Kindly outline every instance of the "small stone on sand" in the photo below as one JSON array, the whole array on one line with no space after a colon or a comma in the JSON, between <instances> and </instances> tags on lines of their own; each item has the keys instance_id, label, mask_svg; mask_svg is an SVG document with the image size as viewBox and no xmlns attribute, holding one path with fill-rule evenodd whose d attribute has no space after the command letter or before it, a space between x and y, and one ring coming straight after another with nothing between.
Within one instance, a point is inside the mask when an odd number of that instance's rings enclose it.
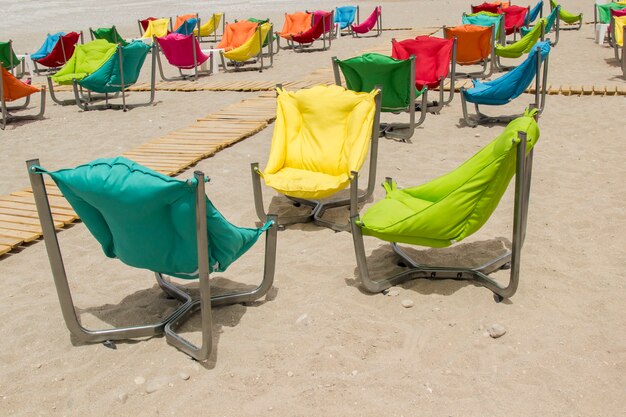
<instances>
[{"instance_id":1,"label":"small stone on sand","mask_svg":"<svg viewBox=\"0 0 626 417\"><path fill-rule=\"evenodd\" d=\"M412 300L408 299L403 299L401 303L403 307L408 308L410 308L414 306L414 302Z\"/></svg>"},{"instance_id":2,"label":"small stone on sand","mask_svg":"<svg viewBox=\"0 0 626 417\"><path fill-rule=\"evenodd\" d=\"M506 333L506 329L501 325L496 323L492 325L487 329L490 337L495 338L493 339L498 338L502 336Z\"/></svg>"},{"instance_id":3,"label":"small stone on sand","mask_svg":"<svg viewBox=\"0 0 626 417\"><path fill-rule=\"evenodd\" d=\"M144 377L140 376L137 377L136 376L134 380L135 384L140 385L144 384L146 381Z\"/></svg>"}]
</instances>

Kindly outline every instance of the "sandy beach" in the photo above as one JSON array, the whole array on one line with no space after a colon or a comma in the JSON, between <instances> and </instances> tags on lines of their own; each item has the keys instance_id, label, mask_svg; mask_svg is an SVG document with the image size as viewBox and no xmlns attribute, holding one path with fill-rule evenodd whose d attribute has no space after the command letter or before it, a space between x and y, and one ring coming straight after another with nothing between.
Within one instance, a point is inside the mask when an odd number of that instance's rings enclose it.
<instances>
[{"instance_id":1,"label":"sandy beach","mask_svg":"<svg viewBox=\"0 0 626 417\"><path fill-rule=\"evenodd\" d=\"M70 336L62 317L45 248L41 239L0 258L0 332L0 416L187 416L626 416L626 285L621 274L626 261L626 148L618 122L626 111L625 96L550 96L540 121L541 137L536 147L527 235L522 254L520 288L510 300L495 304L491 291L468 282L413 280L396 288L400 295L369 294L360 288L351 235L303 223L279 232L275 284L267 297L257 302L213 309L214 350L208 362L198 363L166 343L164 337L116 343L116 350L100 344L80 344ZM29 186L24 160L38 157L49 170L70 167L101 157L111 157L194 122L198 118L260 93L157 91L156 105L128 111L81 112L76 106L60 107L49 100L45 120L10 124L0 134L0 195ZM137 35L136 18L225 10L228 20L250 16L269 17L279 29L285 13L310 8L330 9L341 4L325 0L305 5L294 1L212 2L190 1L182 5L160 0L132 2L9 1L0 0L5 15L0 40L12 39L18 52L35 51L49 32L115 24L122 34ZM172 311L176 303L165 298L150 272L135 270L107 257L80 221L58 234L78 313L87 328L147 323ZM458 95L439 115L429 115L408 144L380 139L377 183L391 175L402 187L421 184L455 168L503 131L503 125L465 127ZM206 194L233 224L252 227L256 222L249 163L266 164L273 130L272 126L204 160L177 177L189 178L197 168L212 176ZM564 31L550 56L549 85L625 86L610 47L594 44L593 24L585 24L580 31ZM215 80L262 80L282 82L302 79L314 71L330 67L331 57L347 58L390 43L392 38L404 39L407 31L385 31L380 38L338 38L329 51L301 54L281 50L272 68L262 72L216 73ZM491 219L477 234L446 250L415 247L410 252L425 263L475 265L511 240L513 192L511 185ZM471 3L465 0L427 1L382 1L385 28L456 26ZM258 243L226 272L211 275L216 292L260 281L264 246ZM366 237L367 258L375 273L389 275L399 269L387 243ZM296 210L274 191L263 188L269 206L282 212ZM563 7L584 13L586 22L593 18L591 2L570 0ZM199 316L187 324L185 336L199 340ZM490 338L487 330L496 323L507 330L501 338ZM506 110L521 110L533 97L525 94ZM361 17L369 13L377 3L360 1ZM197 296L197 282L175 281ZM331 218L348 218L345 207L328 212ZM383 187L378 187L365 209L384 196ZM383 114L382 120L404 120L404 116ZM413 308L403 308L402 300L413 300ZM506 281L507 270L494 275Z\"/></svg>"}]
</instances>

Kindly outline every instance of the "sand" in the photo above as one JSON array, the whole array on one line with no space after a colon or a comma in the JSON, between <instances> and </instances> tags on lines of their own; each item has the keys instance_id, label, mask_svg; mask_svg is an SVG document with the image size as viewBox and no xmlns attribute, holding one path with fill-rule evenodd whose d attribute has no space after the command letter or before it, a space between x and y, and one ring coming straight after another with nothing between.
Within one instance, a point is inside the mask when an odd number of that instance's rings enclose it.
<instances>
[{"instance_id":1,"label":"sand","mask_svg":"<svg viewBox=\"0 0 626 417\"><path fill-rule=\"evenodd\" d=\"M416 280L400 286L396 297L365 293L359 286L351 236L304 223L279 232L275 287L263 301L214 309L214 352L207 363L196 363L166 343L164 337L117 343L115 351L100 344L82 345L71 338L61 316L44 244L40 241L0 259L0 276L4 285L0 300L0 416L60 415L371 416L617 416L626 414L626 378L625 285L621 275L625 263L626 146L614 118L626 110L624 97L549 96L540 124L542 136L536 150L529 218L518 292L506 303L495 304L490 291L467 282ZM0 134L1 158L0 194L28 186L23 160L38 156L48 168L56 169L120 153L248 96L252 93L158 92L156 106L124 112L81 112L76 108L50 104L44 121L11 125ZM58 234L81 321L92 327L150 322L175 306L161 294L149 272L136 271L104 256L81 222ZM408 144L381 139L377 181L391 175L402 186L419 184L456 167L503 130L501 126L467 128L462 124L459 96L437 116L429 115ZM83 2L71 17L58 11L65 2L23 2L23 9L2 0L15 22L0 29L0 39L10 35L25 48L35 48L50 20L62 27L78 22L80 27L110 22L132 31L135 17L174 14L180 9L164 1L135 2L132 6L107 8L95 1ZM256 222L248 163L266 164L273 126L196 165L213 178L206 191L217 207L235 224L251 227ZM585 25L580 32L564 32L550 59L551 84L623 85L618 68L610 64L611 50L593 43L593 25ZM445 250L415 249L411 252L426 262L471 265L510 239L512 223L512 192L511 188L486 226L461 244ZM366 40L340 39L326 52L299 56L281 50L274 68L262 73L218 74L215 78L292 80L329 65L331 56L345 57L403 36L403 32L386 32L382 38ZM383 3L385 26L431 26L458 23L469 2L396 1ZM225 273L211 275L216 290L261 280L262 244L258 244ZM242 2L229 4L231 15L266 14L280 22L281 11L298 9L297 2L253 2L241 13ZM387 245L366 238L367 257L375 273L390 274L398 269ZM288 207L284 199L265 188L266 203L281 210ZM593 16L590 3L573 0L566 7ZM504 326L507 334L495 340L486 334L493 324ZM199 321L196 316L187 327L189 337L198 337ZM24 26L24 12L34 12L33 25ZM346 218L345 208L328 213L335 218ZM384 190L377 186L373 201L383 198ZM413 308L403 308L402 300L413 300ZM362 2L362 10L370 10L375 3ZM197 284L183 282L194 293ZM524 100L509 107L521 110ZM506 281L506 271L495 275ZM179 177L192 176L192 168Z\"/></svg>"}]
</instances>

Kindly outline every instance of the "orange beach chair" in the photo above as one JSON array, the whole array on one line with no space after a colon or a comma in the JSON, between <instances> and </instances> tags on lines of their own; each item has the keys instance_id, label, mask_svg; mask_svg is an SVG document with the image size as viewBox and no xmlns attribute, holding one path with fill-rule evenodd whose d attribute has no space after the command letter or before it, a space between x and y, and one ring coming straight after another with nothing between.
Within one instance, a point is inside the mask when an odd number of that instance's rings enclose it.
<instances>
[{"instance_id":1,"label":"orange beach chair","mask_svg":"<svg viewBox=\"0 0 626 417\"><path fill-rule=\"evenodd\" d=\"M482 71L468 73L455 71L455 77L484 78L488 77L493 73L494 67L494 55L495 51L494 34L495 29L494 26L481 26L467 24L454 27L444 27L444 36L447 40L456 38L457 42L455 59L457 64L465 66L470 65L483 65Z\"/></svg>"},{"instance_id":2,"label":"orange beach chair","mask_svg":"<svg viewBox=\"0 0 626 417\"><path fill-rule=\"evenodd\" d=\"M0 64L0 103L2 119L0 119L0 129L4 130L8 122L14 120L39 119L43 118L45 107L45 86L40 89L29 84L25 83L18 79L2 66ZM24 109L30 104L30 96L37 92L41 92L41 101L39 114L33 115L14 115L8 113L11 111ZM26 98L25 103L17 106L7 106L6 102L12 102L22 98Z\"/></svg>"}]
</instances>

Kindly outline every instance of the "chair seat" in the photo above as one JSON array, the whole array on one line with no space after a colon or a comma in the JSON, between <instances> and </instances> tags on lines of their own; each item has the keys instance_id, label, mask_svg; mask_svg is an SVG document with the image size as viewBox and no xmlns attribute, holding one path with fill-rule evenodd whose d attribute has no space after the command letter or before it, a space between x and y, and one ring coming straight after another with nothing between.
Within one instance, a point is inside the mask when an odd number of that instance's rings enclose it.
<instances>
[{"instance_id":1,"label":"chair seat","mask_svg":"<svg viewBox=\"0 0 626 417\"><path fill-rule=\"evenodd\" d=\"M264 173L263 177L267 185L288 196L307 199L319 199L329 197L338 191L347 187L350 181L349 175L345 173L334 175L295 168L285 167L273 174Z\"/></svg>"}]
</instances>

